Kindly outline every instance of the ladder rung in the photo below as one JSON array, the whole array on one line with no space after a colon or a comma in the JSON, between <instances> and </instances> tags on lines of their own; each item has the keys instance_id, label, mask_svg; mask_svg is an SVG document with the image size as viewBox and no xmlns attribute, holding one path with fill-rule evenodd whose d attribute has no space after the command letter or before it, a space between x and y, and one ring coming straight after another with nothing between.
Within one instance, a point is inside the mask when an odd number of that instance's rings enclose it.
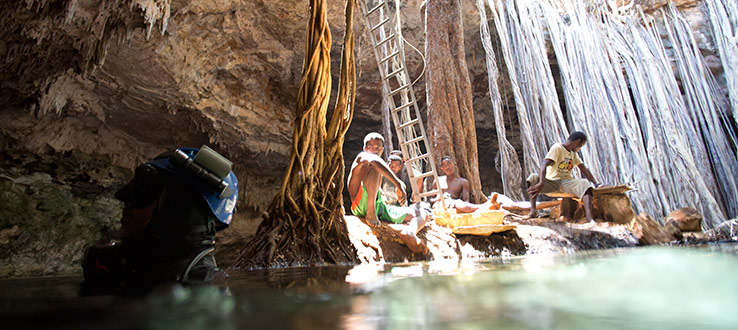
<instances>
[{"instance_id":1,"label":"ladder rung","mask_svg":"<svg viewBox=\"0 0 738 330\"><path fill-rule=\"evenodd\" d=\"M368 16L375 12L376 11L384 5L384 2L380 2L378 5L371 9L367 12L366 16Z\"/></svg>"},{"instance_id":2,"label":"ladder rung","mask_svg":"<svg viewBox=\"0 0 738 330\"><path fill-rule=\"evenodd\" d=\"M404 68L400 68L388 74L384 77L385 80L390 78L404 71Z\"/></svg>"},{"instance_id":3,"label":"ladder rung","mask_svg":"<svg viewBox=\"0 0 738 330\"><path fill-rule=\"evenodd\" d=\"M404 90L407 90L407 87L410 85L408 84L401 86L394 90L389 93L388 92L388 96L392 96Z\"/></svg>"},{"instance_id":4,"label":"ladder rung","mask_svg":"<svg viewBox=\"0 0 738 330\"><path fill-rule=\"evenodd\" d=\"M419 118L417 118L405 123L399 125L399 129L402 129L412 125L416 124L420 122Z\"/></svg>"},{"instance_id":5,"label":"ladder rung","mask_svg":"<svg viewBox=\"0 0 738 330\"><path fill-rule=\"evenodd\" d=\"M416 176L411 176L411 180L423 180L427 178L436 178L438 174L427 146L428 142L424 131L423 124L415 98L412 84L406 67L400 32L396 25L400 23L399 17L394 17L387 0L361 0L361 9L364 13L364 23L370 34L370 39L374 42L373 47L380 73L382 84L388 92L383 98L389 103L393 120L400 123L395 126L401 146L408 152L411 158L406 161L408 165L417 168L417 172L413 171L409 174L420 173ZM442 191L439 186L429 191L422 192L413 184L413 191L423 198L441 196ZM422 170L423 165L429 165L427 173ZM391 89L390 85L398 87ZM376 26L371 24L377 22ZM396 103L401 105L395 107Z\"/></svg>"},{"instance_id":6,"label":"ladder rung","mask_svg":"<svg viewBox=\"0 0 738 330\"><path fill-rule=\"evenodd\" d=\"M411 163L421 159L429 157L427 153L416 157L408 159L408 160L406 161Z\"/></svg>"},{"instance_id":7,"label":"ladder rung","mask_svg":"<svg viewBox=\"0 0 738 330\"><path fill-rule=\"evenodd\" d=\"M378 29L378 28L382 26L390 20L390 17L387 17L375 26L371 28L372 33L373 32Z\"/></svg>"},{"instance_id":8,"label":"ladder rung","mask_svg":"<svg viewBox=\"0 0 738 330\"><path fill-rule=\"evenodd\" d=\"M406 145L410 144L415 143L424 139L425 137L421 135L421 136L415 138L401 143L402 145Z\"/></svg>"},{"instance_id":9,"label":"ladder rung","mask_svg":"<svg viewBox=\"0 0 738 330\"><path fill-rule=\"evenodd\" d=\"M381 64L387 61L391 58L399 54L399 50L396 50L396 51L384 58L380 60L379 64Z\"/></svg>"},{"instance_id":10,"label":"ladder rung","mask_svg":"<svg viewBox=\"0 0 738 330\"><path fill-rule=\"evenodd\" d=\"M389 36L382 40L376 44L375 48L377 48L381 46L385 43L393 39L395 35L393 34Z\"/></svg>"},{"instance_id":11,"label":"ladder rung","mask_svg":"<svg viewBox=\"0 0 738 330\"><path fill-rule=\"evenodd\" d=\"M432 196L437 196L441 191L442 190L435 189L435 190L424 192L419 194L419 196L420 198Z\"/></svg>"},{"instance_id":12,"label":"ladder rung","mask_svg":"<svg viewBox=\"0 0 738 330\"><path fill-rule=\"evenodd\" d=\"M393 111L398 112L404 110L404 109L409 107L413 105L412 101L401 106L394 109L393 110Z\"/></svg>"},{"instance_id":13,"label":"ladder rung","mask_svg":"<svg viewBox=\"0 0 738 330\"><path fill-rule=\"evenodd\" d=\"M418 175L411 178L411 180L416 179L428 177L434 175L434 172L427 172Z\"/></svg>"}]
</instances>

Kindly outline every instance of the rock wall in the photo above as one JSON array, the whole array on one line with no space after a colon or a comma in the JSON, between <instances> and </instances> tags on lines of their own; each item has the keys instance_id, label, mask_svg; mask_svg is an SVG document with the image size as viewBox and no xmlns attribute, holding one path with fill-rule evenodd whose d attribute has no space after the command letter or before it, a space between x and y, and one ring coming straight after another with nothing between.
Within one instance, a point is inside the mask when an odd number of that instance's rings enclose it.
<instances>
[{"instance_id":1,"label":"rock wall","mask_svg":"<svg viewBox=\"0 0 738 330\"><path fill-rule=\"evenodd\" d=\"M85 245L115 237L121 205L111 197L115 189L132 177L132 169L142 161L170 148L208 144L232 160L241 188L233 227L219 236L221 245L235 247L256 230L261 215L278 188L289 156L294 106L302 71L308 1L296 0L9 0L0 4L0 84L0 260L0 277L67 273L76 272ZM462 1L467 62L472 83L483 189L486 193L502 190L495 160L497 148L487 87L485 58L479 36L479 17L473 1ZM345 140L344 154L348 164L361 148L364 134L381 129L381 88L375 61L358 14L356 18L357 90L355 120ZM404 37L417 49L424 49L422 0L401 1ZM327 1L334 44L332 52L334 80L338 77L344 18L342 1ZM704 53L714 60L714 50L699 2L681 1L700 36ZM420 77L415 88L420 106L425 105L423 58L408 46L407 63L412 78ZM514 116L506 120L510 141L521 150ZM500 79L503 100L513 99L504 75ZM655 9L666 1L639 1ZM713 60L714 73L721 74L720 61Z\"/></svg>"}]
</instances>

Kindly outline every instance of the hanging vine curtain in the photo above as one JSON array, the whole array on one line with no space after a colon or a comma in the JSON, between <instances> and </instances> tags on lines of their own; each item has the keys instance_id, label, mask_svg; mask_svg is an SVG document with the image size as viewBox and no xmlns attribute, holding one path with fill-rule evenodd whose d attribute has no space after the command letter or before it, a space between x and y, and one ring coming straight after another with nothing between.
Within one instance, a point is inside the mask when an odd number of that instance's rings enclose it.
<instances>
[{"instance_id":1,"label":"hanging vine curtain","mask_svg":"<svg viewBox=\"0 0 738 330\"><path fill-rule=\"evenodd\" d=\"M703 0L708 10L710 22L713 28L713 37L724 68L724 74L732 108L732 115L734 120L738 120L738 14L738 3L734 0ZM738 149L738 145L734 141L734 147Z\"/></svg>"},{"instance_id":2,"label":"hanging vine curtain","mask_svg":"<svg viewBox=\"0 0 738 330\"><path fill-rule=\"evenodd\" d=\"M488 78L489 94L492 103L499 148L500 162L500 170L502 179L504 194L515 200L523 200L524 196L521 183L521 168L516 150L507 139L505 125L504 126L505 117L503 113L501 96L497 84L499 73L496 62L494 50L492 46L489 28L487 23L486 8L483 0L477 0L477 6L480 16L480 33L482 37L482 41L486 54L486 61L488 72Z\"/></svg>"},{"instance_id":3,"label":"hanging vine curtain","mask_svg":"<svg viewBox=\"0 0 738 330\"><path fill-rule=\"evenodd\" d=\"M586 131L591 139L582 151L584 161L598 179L610 184L627 183L637 188L631 194L635 210L661 216L679 207L691 206L701 210L706 228L711 228L728 218L738 215L736 176L738 168L735 151L735 120L724 107L715 79L709 73L686 20L672 5L667 12L657 13L665 24L670 43L669 56L651 16L627 7L611 7L604 1L544 1L488 0L511 84L519 119L527 171L532 170L557 135L566 132L566 127L557 131L555 127L563 113L554 106L543 106L545 100L558 100L552 80L547 79L547 55L541 34L546 30L561 76L561 87L566 104L566 118L570 129ZM726 72L737 69L729 63ZM551 91L543 89L540 85L551 86ZM671 67L676 62L676 73Z\"/></svg>"}]
</instances>

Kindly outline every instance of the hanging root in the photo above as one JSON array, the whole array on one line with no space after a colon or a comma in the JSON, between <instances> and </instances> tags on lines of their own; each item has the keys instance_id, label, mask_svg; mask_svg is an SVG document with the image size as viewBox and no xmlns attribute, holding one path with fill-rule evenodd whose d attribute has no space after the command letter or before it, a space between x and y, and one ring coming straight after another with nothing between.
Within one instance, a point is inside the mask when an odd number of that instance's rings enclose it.
<instances>
[{"instance_id":1,"label":"hanging root","mask_svg":"<svg viewBox=\"0 0 738 330\"><path fill-rule=\"evenodd\" d=\"M304 69L298 97L292 154L280 192L270 205L267 216L258 228L256 237L245 246L234 267L238 268L248 265L259 267L270 267L279 259L282 266L322 263L340 263L357 262L357 257L349 239L341 210L344 173L342 150L344 137L352 118L355 90L355 68L353 54L353 0L348 0L346 6L346 31L341 66L339 93L330 125L326 128L327 109L331 87L330 64L330 50L331 38L326 15L324 0L312 0L310 21L308 27L307 49Z\"/></svg>"}]
</instances>

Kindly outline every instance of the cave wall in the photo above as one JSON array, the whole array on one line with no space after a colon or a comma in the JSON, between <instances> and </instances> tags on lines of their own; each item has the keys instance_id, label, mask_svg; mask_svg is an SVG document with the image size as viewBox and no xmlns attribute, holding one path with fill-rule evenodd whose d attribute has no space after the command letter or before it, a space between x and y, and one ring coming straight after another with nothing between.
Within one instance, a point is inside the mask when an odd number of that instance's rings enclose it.
<instances>
[{"instance_id":1,"label":"cave wall","mask_svg":"<svg viewBox=\"0 0 738 330\"><path fill-rule=\"evenodd\" d=\"M115 237L121 205L111 195L130 178L136 165L170 148L208 144L232 160L241 188L232 228L218 235L219 252L225 265L244 239L255 232L263 212L279 187L289 155L295 101L301 77L308 7L307 1L297 0L11 0L0 3L0 76L0 260L0 277L76 273L84 246ZM484 192L501 191L500 176L495 164L497 148L487 84L485 57L479 37L479 16L473 0L462 0L467 63L471 76L479 150L480 173ZM348 166L361 147L364 134L381 129L381 87L376 64L358 14L355 18L356 32L357 91L354 121L345 139L344 154ZM424 49L422 0L400 1L404 36L415 48ZM712 68L719 78L721 68L709 37L709 31L698 1L679 1L694 25ZM334 44L332 50L334 89L337 85L344 22L343 1L327 1ZM421 109L425 104L422 56L406 47L410 77L421 77L414 86ZM509 140L520 150L516 116L507 117ZM513 99L501 65L500 87L503 101ZM666 1L638 1L649 9L665 5Z\"/></svg>"}]
</instances>

